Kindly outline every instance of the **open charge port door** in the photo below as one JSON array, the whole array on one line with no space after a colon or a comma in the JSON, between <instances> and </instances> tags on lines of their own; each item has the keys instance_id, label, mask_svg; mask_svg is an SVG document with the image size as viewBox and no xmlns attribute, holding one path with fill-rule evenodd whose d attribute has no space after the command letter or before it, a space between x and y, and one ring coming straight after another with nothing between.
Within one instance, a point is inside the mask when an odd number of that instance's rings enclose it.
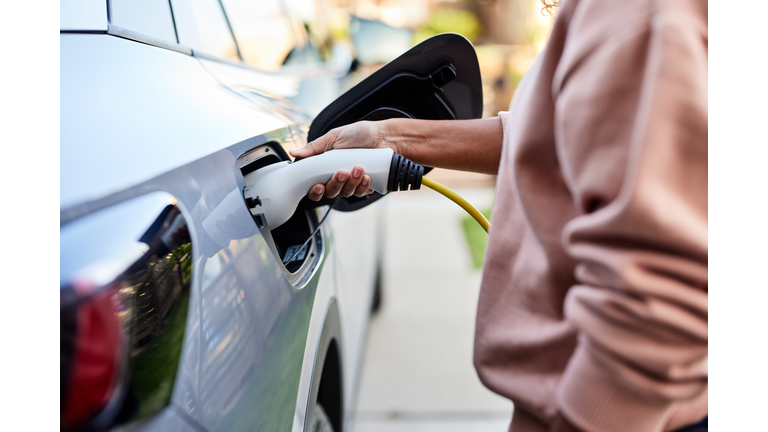
<instances>
[{"instance_id":1,"label":"open charge port door","mask_svg":"<svg viewBox=\"0 0 768 432\"><path fill-rule=\"evenodd\" d=\"M269 223L263 215L255 214L254 218L270 249L280 263L283 271L288 279L295 285L301 285L319 260L323 250L323 243L320 229L310 241L310 237L317 226L319 221L318 215L319 209L300 205L287 222L274 229L269 227ZM276 143L267 143L251 150L239 157L236 162L245 180L246 187L251 187L254 182L255 174L258 170L275 163L290 160L288 156L280 145Z\"/></svg>"},{"instance_id":2,"label":"open charge port door","mask_svg":"<svg viewBox=\"0 0 768 432\"><path fill-rule=\"evenodd\" d=\"M481 76L476 53L471 43L461 35L448 33L434 36L416 45L357 84L320 112L312 122L306 141L311 142L335 128L362 120L375 121L396 118L415 119L452 120L481 118L483 105ZM341 198L334 205L334 209L342 212L357 210L374 202L385 195L374 193L360 197ZM425 167L425 175L431 168Z\"/></svg>"}]
</instances>

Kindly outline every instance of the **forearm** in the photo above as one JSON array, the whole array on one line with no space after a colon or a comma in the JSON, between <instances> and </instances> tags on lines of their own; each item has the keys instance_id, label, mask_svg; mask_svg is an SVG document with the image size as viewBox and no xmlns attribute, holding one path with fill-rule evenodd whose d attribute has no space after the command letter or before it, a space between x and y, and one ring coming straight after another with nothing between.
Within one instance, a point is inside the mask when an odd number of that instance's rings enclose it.
<instances>
[{"instance_id":1,"label":"forearm","mask_svg":"<svg viewBox=\"0 0 768 432\"><path fill-rule=\"evenodd\" d=\"M421 165L491 174L497 174L500 161L503 137L501 118L466 120L429 120L395 119L380 121L362 121L333 129L299 149L291 149L290 154L295 157L306 158L321 154L327 151L358 148L389 148ZM337 171L326 184L316 184L308 194L309 199L316 201L323 197L334 198L340 193L345 197L366 195L366 189L370 184L370 179L364 172L364 166L350 167L350 172L343 170Z\"/></svg>"},{"instance_id":2,"label":"forearm","mask_svg":"<svg viewBox=\"0 0 768 432\"><path fill-rule=\"evenodd\" d=\"M493 118L466 120L431 120L391 119L383 122L382 139L404 156L421 165L490 174L494 174L498 172L502 148L502 123L498 117Z\"/></svg>"}]
</instances>

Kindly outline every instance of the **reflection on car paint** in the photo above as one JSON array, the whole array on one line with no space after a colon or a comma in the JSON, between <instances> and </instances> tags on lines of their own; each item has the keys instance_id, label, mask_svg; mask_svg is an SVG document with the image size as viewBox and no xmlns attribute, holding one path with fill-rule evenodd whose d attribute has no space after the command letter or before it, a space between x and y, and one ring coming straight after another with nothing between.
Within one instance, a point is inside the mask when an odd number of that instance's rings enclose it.
<instances>
[{"instance_id":1,"label":"reflection on car paint","mask_svg":"<svg viewBox=\"0 0 768 432\"><path fill-rule=\"evenodd\" d=\"M93 34L62 34L60 43L61 119L61 209L117 192L165 174L183 165L208 156L225 147L270 131L288 127L286 122L274 116L269 110L231 91L223 89L221 83L205 70L197 58L116 37ZM197 192L206 185L199 183L185 184L181 190ZM195 173L186 172L184 180L195 179ZM220 169L233 170L231 165ZM117 160L121 163L104 163Z\"/></svg>"},{"instance_id":2,"label":"reflection on car paint","mask_svg":"<svg viewBox=\"0 0 768 432\"><path fill-rule=\"evenodd\" d=\"M205 281L201 289L203 340L201 387L205 417L222 429L257 427L262 422L276 428L284 427L293 410L293 403L275 408L263 394L275 394L297 385L299 365L292 358L302 358L303 346L293 354L287 340L275 339L276 333L283 332L281 324L292 319L291 309L308 298L288 284L276 263L267 261L258 249L266 247L260 237L233 241L229 246L205 261ZM254 415L250 418L234 418L229 415L235 406L249 404ZM274 357L282 358L289 357L288 363L271 361ZM290 339L303 337L302 333L293 333ZM300 321L298 331L302 331L306 324Z\"/></svg>"},{"instance_id":3,"label":"reflection on car paint","mask_svg":"<svg viewBox=\"0 0 768 432\"><path fill-rule=\"evenodd\" d=\"M246 219L240 219L241 212L248 217L247 221L255 226L240 194L239 200L232 198L242 188L232 171L236 158L230 151L220 151L159 177L155 182L169 188L189 210L191 231L199 241L195 246L192 301L189 310L188 327L173 402L208 430L290 430L293 419L307 333L317 283L314 279L299 291L286 279L279 263L258 231L232 229L246 223ZM190 180L198 186L193 191L186 185ZM225 228L222 224L231 222L233 226Z\"/></svg>"},{"instance_id":4,"label":"reflection on car paint","mask_svg":"<svg viewBox=\"0 0 768 432\"><path fill-rule=\"evenodd\" d=\"M64 430L85 428L108 429L114 426L135 424L158 413L170 403L186 325L193 266L191 240L185 219L172 196L158 192L122 203L66 224L61 229L61 377L61 425Z\"/></svg>"}]
</instances>

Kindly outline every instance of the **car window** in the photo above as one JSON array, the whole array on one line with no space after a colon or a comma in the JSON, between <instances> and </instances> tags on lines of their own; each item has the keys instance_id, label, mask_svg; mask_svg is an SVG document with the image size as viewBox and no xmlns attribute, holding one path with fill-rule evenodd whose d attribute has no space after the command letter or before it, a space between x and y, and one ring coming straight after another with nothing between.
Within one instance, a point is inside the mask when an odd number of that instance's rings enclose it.
<instances>
[{"instance_id":1,"label":"car window","mask_svg":"<svg viewBox=\"0 0 768 432\"><path fill-rule=\"evenodd\" d=\"M125 29L171 42L177 42L173 20L168 0L112 0L110 9L111 19L111 24Z\"/></svg>"},{"instance_id":2,"label":"car window","mask_svg":"<svg viewBox=\"0 0 768 432\"><path fill-rule=\"evenodd\" d=\"M240 60L237 48L225 16L220 4L217 0L171 0L179 43L207 54L233 60Z\"/></svg>"},{"instance_id":3,"label":"car window","mask_svg":"<svg viewBox=\"0 0 768 432\"><path fill-rule=\"evenodd\" d=\"M257 68L267 70L274 70L284 64L294 46L294 38L279 2L275 0L221 0L225 9L234 33L244 61Z\"/></svg>"}]
</instances>

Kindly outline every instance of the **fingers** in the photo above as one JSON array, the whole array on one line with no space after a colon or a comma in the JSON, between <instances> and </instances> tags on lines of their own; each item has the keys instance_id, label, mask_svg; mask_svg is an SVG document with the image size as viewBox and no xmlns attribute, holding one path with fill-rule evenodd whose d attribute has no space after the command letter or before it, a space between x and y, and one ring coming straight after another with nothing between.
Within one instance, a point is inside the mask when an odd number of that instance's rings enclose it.
<instances>
[{"instance_id":1,"label":"fingers","mask_svg":"<svg viewBox=\"0 0 768 432\"><path fill-rule=\"evenodd\" d=\"M325 188L325 192L324 196L327 198L334 198L341 192L343 187L345 183L350 177L348 171L340 170L334 174L330 180L326 183Z\"/></svg>"},{"instance_id":2,"label":"fingers","mask_svg":"<svg viewBox=\"0 0 768 432\"><path fill-rule=\"evenodd\" d=\"M370 184L370 177L366 175L365 175L359 186L358 185L353 194L357 197L361 197L365 196L368 192Z\"/></svg>"},{"instance_id":3,"label":"fingers","mask_svg":"<svg viewBox=\"0 0 768 432\"><path fill-rule=\"evenodd\" d=\"M317 184L312 187L308 193L308 198L313 201L318 201L324 197L332 199L341 194L342 197L349 197L353 195L361 197L374 192L369 189L371 185L371 180L370 176L366 175L364 169L359 166L355 166L350 173L344 170L337 171L326 184Z\"/></svg>"},{"instance_id":4,"label":"fingers","mask_svg":"<svg viewBox=\"0 0 768 432\"><path fill-rule=\"evenodd\" d=\"M310 190L307 196L310 200L314 201L318 201L322 198L325 191L325 186L321 184L315 184Z\"/></svg>"},{"instance_id":5,"label":"fingers","mask_svg":"<svg viewBox=\"0 0 768 432\"><path fill-rule=\"evenodd\" d=\"M324 135L309 143L306 146L299 149L292 149L288 152L294 157L299 157L304 158L324 153L326 151L331 149L333 142L335 142L339 132L338 129L334 129Z\"/></svg>"},{"instance_id":6,"label":"fingers","mask_svg":"<svg viewBox=\"0 0 768 432\"><path fill-rule=\"evenodd\" d=\"M298 149L293 149L289 150L290 155L294 157L299 157L304 158L312 156L318 154L322 153L324 151L320 151L314 146L317 140L307 144L305 147Z\"/></svg>"},{"instance_id":7,"label":"fingers","mask_svg":"<svg viewBox=\"0 0 768 432\"><path fill-rule=\"evenodd\" d=\"M352 196L356 191L366 176L363 168L359 166L356 166L352 169L351 174L343 186L341 191L341 195L346 198Z\"/></svg>"},{"instance_id":8,"label":"fingers","mask_svg":"<svg viewBox=\"0 0 768 432\"><path fill-rule=\"evenodd\" d=\"M375 148L394 147L390 144L385 143L382 137L382 130L383 122L361 121L333 129L322 136L309 143L303 148L290 150L291 156L304 158L318 155L333 149L358 148Z\"/></svg>"}]
</instances>

